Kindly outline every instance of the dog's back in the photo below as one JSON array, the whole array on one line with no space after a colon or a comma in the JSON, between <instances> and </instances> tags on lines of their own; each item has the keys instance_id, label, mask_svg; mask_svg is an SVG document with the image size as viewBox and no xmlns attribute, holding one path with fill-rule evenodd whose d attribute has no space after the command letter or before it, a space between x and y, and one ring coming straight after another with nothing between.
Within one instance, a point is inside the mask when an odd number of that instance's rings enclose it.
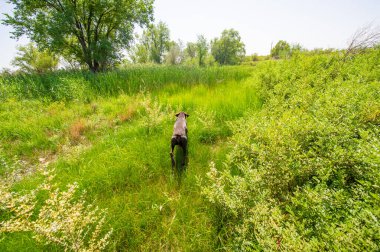
<instances>
[{"instance_id":1,"label":"dog's back","mask_svg":"<svg viewBox=\"0 0 380 252\"><path fill-rule=\"evenodd\" d=\"M187 137L187 126L185 117L178 117L174 125L173 137L178 136L183 137Z\"/></svg>"}]
</instances>

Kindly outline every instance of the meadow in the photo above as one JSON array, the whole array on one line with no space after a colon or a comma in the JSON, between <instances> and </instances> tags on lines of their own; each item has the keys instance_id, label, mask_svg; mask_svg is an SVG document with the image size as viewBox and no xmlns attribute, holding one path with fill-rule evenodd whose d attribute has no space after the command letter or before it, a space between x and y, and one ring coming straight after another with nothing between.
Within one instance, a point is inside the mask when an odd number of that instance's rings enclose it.
<instances>
[{"instance_id":1,"label":"meadow","mask_svg":"<svg viewBox=\"0 0 380 252\"><path fill-rule=\"evenodd\" d=\"M96 250L119 251L275 251L315 251L319 250L378 251L380 247L380 179L379 174L380 154L380 49L371 49L361 54L348 56L340 52L310 55L298 54L287 60L259 62L253 66L217 67L206 68L141 66L95 75L83 72L59 72L43 75L0 76L0 174L2 182L0 189L0 251L92 251ZM189 161L185 171L172 173L169 152L174 116L179 110L189 113Z\"/></svg>"}]
</instances>

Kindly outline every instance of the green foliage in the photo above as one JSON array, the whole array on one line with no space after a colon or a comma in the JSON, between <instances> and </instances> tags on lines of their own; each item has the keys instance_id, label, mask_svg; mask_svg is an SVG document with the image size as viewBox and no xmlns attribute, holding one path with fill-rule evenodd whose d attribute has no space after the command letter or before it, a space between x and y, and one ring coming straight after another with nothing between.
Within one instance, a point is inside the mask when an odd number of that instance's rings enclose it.
<instances>
[{"instance_id":1,"label":"green foliage","mask_svg":"<svg viewBox=\"0 0 380 252\"><path fill-rule=\"evenodd\" d=\"M136 44L130 51L130 57L133 63L148 63L149 61L149 48L147 47L143 44Z\"/></svg>"},{"instance_id":2,"label":"green foliage","mask_svg":"<svg viewBox=\"0 0 380 252\"><path fill-rule=\"evenodd\" d=\"M279 41L278 41L274 48L271 49L271 53L270 56L275 59L287 59L294 55L294 54L302 52L303 52L307 51L299 44L298 43L290 45L288 42L281 40Z\"/></svg>"},{"instance_id":3,"label":"green foliage","mask_svg":"<svg viewBox=\"0 0 380 252\"><path fill-rule=\"evenodd\" d=\"M379 125L380 78L377 68L380 50L368 50L364 55L358 55L349 61L343 61L340 53L310 56L298 55L290 61L274 62L264 62L258 66L254 79L260 83L259 89L265 103L261 111L248 113L239 123L232 125L231 151L228 156L224 169L217 170L213 163L203 188L204 195L215 208L215 222L221 247L226 250L307 251L379 251L380 218L379 203L380 130Z\"/></svg>"},{"instance_id":4,"label":"green foliage","mask_svg":"<svg viewBox=\"0 0 380 252\"><path fill-rule=\"evenodd\" d=\"M134 1L130 0L109 0L105 1L101 0L85 1L45 1L33 0L29 1L13 0L8 1L14 6L14 11L12 16L7 14L4 24L14 27L13 36L18 38L25 34L40 47L48 49L55 53L60 54L70 59L75 58L80 64L85 64L94 72L105 69L113 65L120 55L121 51L127 47L132 39L132 35L135 24L144 25L149 23L152 18L153 8L153 1L149 0Z\"/></svg>"},{"instance_id":5,"label":"green foliage","mask_svg":"<svg viewBox=\"0 0 380 252\"><path fill-rule=\"evenodd\" d=\"M212 67L208 68L201 68L181 66L154 66L130 66L122 70L110 72L100 73L95 75L87 72L75 72L71 71L65 72L55 72L48 75L24 75L24 74L0 76L0 100L6 100L10 98L23 99L29 99L33 98L58 101L61 100L71 100L88 101L98 96L111 96L118 95L122 93L135 94L141 91L150 91L157 90L168 84L177 83L182 86L191 86L195 84L204 83L208 85L213 85L217 82L221 82L231 80L240 80L250 75L250 68L227 67L221 68Z\"/></svg>"},{"instance_id":6,"label":"green foliage","mask_svg":"<svg viewBox=\"0 0 380 252\"><path fill-rule=\"evenodd\" d=\"M289 58L291 53L291 48L289 43L283 40L279 40L276 45L271 49L271 56L277 59L282 58Z\"/></svg>"},{"instance_id":7,"label":"green foliage","mask_svg":"<svg viewBox=\"0 0 380 252\"><path fill-rule=\"evenodd\" d=\"M241 38L237 30L232 29L224 30L220 38L216 38L211 41L211 53L217 62L221 65L232 65L239 64L243 60L245 53L245 46L241 39Z\"/></svg>"},{"instance_id":8,"label":"green foliage","mask_svg":"<svg viewBox=\"0 0 380 252\"><path fill-rule=\"evenodd\" d=\"M259 61L264 61L271 60L271 59L270 55L263 56L257 55L256 53L252 55L249 55L245 56L243 62L241 62L241 65L249 65L254 66L258 65Z\"/></svg>"},{"instance_id":9,"label":"green foliage","mask_svg":"<svg viewBox=\"0 0 380 252\"><path fill-rule=\"evenodd\" d=\"M197 51L198 65L201 66L205 66L206 62L206 58L208 53L208 44L206 39L203 35L199 35L197 40L196 47Z\"/></svg>"},{"instance_id":10,"label":"green foliage","mask_svg":"<svg viewBox=\"0 0 380 252\"><path fill-rule=\"evenodd\" d=\"M165 54L170 48L170 32L168 26L164 22L160 21L157 25L150 25L147 29L143 31L143 33L139 39L139 44L137 44L132 55L133 61L137 63L141 63L151 62L159 64L163 63Z\"/></svg>"},{"instance_id":11,"label":"green foliage","mask_svg":"<svg viewBox=\"0 0 380 252\"><path fill-rule=\"evenodd\" d=\"M185 50L186 56L186 57L191 58L191 59L196 57L196 44L192 42L188 42Z\"/></svg>"},{"instance_id":12,"label":"green foliage","mask_svg":"<svg viewBox=\"0 0 380 252\"><path fill-rule=\"evenodd\" d=\"M291 47L291 54L302 52L306 51L306 49L302 47L302 45L298 43L294 43L296 44L292 44Z\"/></svg>"},{"instance_id":13,"label":"green foliage","mask_svg":"<svg viewBox=\"0 0 380 252\"><path fill-rule=\"evenodd\" d=\"M188 66L214 66L215 61L209 51L209 45L206 38L202 35L198 36L197 42L188 42L184 49L181 41L176 42L174 41L170 41L169 30L166 24L160 21L157 25L153 25L144 31L142 35L139 39L139 43L134 46L130 54L131 60L135 63L153 63L160 64L164 62L169 65L178 65L183 63Z\"/></svg>"},{"instance_id":14,"label":"green foliage","mask_svg":"<svg viewBox=\"0 0 380 252\"><path fill-rule=\"evenodd\" d=\"M186 47L184 51L185 60L185 64L187 65L198 66L211 66L215 65L215 61L212 55L210 54L209 49L209 44L206 39L203 35L198 35L198 37L197 42L193 43L194 42L188 42Z\"/></svg>"},{"instance_id":15,"label":"green foliage","mask_svg":"<svg viewBox=\"0 0 380 252\"><path fill-rule=\"evenodd\" d=\"M170 44L169 50L165 56L165 60L167 64L172 65L177 65L182 63L184 59L184 53L182 47L182 43L180 40L178 43L174 41L173 40Z\"/></svg>"},{"instance_id":16,"label":"green foliage","mask_svg":"<svg viewBox=\"0 0 380 252\"><path fill-rule=\"evenodd\" d=\"M47 50L41 51L38 50L33 43L29 43L28 45L24 46L19 46L17 55L12 62L12 65L19 67L19 71L30 73L44 73L50 71L56 70L58 65L58 58L56 57Z\"/></svg>"}]
</instances>

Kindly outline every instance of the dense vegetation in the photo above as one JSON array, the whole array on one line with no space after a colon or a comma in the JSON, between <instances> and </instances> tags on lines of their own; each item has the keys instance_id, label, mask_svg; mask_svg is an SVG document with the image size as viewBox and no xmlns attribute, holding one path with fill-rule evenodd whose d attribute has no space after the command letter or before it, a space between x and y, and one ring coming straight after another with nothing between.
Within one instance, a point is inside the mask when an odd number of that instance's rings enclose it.
<instances>
[{"instance_id":1,"label":"dense vegetation","mask_svg":"<svg viewBox=\"0 0 380 252\"><path fill-rule=\"evenodd\" d=\"M247 68L231 67L226 67L202 68L182 66L171 66L167 67L156 65L132 65L125 69L102 73L95 75L86 71L59 71L44 75L17 74L0 76L0 100L6 100L10 98L21 99L36 99L48 101L68 101L72 100L81 101L85 100L89 101L96 97L114 96L121 94L133 95L139 92L146 92L158 90L169 84L177 84L183 87L190 87L196 84L203 84L210 86L233 79L237 81L248 77L250 73Z\"/></svg>"},{"instance_id":2,"label":"dense vegetation","mask_svg":"<svg viewBox=\"0 0 380 252\"><path fill-rule=\"evenodd\" d=\"M0 251L26 251L102 248L109 250L179 251L252 250L316 251L323 250L378 251L380 241L380 198L379 194L380 134L380 49L371 49L362 54L348 55L338 52L312 55L294 53L290 60L260 62L252 67L191 68L185 67L138 67L95 75L81 72L60 72L43 75L15 75L0 77L0 172L1 176L0 199ZM190 157L186 172L171 174L169 144L175 112L188 111ZM94 245L93 237L103 243ZM69 222L75 229L64 228ZM96 206L107 211L103 214Z\"/></svg>"},{"instance_id":3,"label":"dense vegetation","mask_svg":"<svg viewBox=\"0 0 380 252\"><path fill-rule=\"evenodd\" d=\"M209 160L222 159L225 152L223 141L230 133L226 120L238 119L248 107L261 106L251 83L243 81L251 74L251 69L238 67L204 68L151 67L147 68L134 68L123 71L92 75L80 73L59 73L44 75L24 75L3 77L1 87L6 95L2 97L0 133L2 178L9 186L0 189L1 203L2 221L18 215L14 208L24 199L34 197L30 191L50 183L52 189L40 190L36 193L38 202L29 222L35 222L25 228L25 215L15 219L6 230L15 231L15 224L24 224L17 230L35 232L1 232L0 251L7 251L60 249L56 238L68 237L63 247L71 247L84 238L90 241L91 237L83 237L74 231L64 229L64 224L72 220L77 212L67 214L61 209L73 205L81 191L86 190L85 201L108 211L106 223L101 227L104 234L113 228L113 232L107 248L111 250L213 250L212 233L209 211L201 197L197 177L203 177L207 170ZM170 140L176 111L185 110L189 113L190 155L188 170L182 177L173 176L171 172L170 155ZM76 198L66 196L63 205L52 209L60 213L60 222L56 223L38 214L41 207L51 206L49 194L60 200L63 196L55 192L57 186L63 193L67 189L66 184L71 191L76 190ZM44 246L44 242L36 243L33 238L41 224L48 227L36 237L43 241L50 241L53 245ZM9 190L18 192L20 201L10 202ZM55 175L53 180L43 175L46 166ZM26 88L21 93L17 88ZM77 219L78 227L83 224ZM83 217L86 212L79 211ZM76 230L85 229L87 225ZM103 89L98 89L100 83Z\"/></svg>"},{"instance_id":4,"label":"dense vegetation","mask_svg":"<svg viewBox=\"0 0 380 252\"><path fill-rule=\"evenodd\" d=\"M203 193L215 208L215 222L218 227L218 236L222 247L228 250L258 250L273 251L279 249L290 251L374 251L380 250L380 186L380 81L380 50L376 49L355 57L347 58L341 53L333 53L306 57L299 54L290 61L270 62L261 65L255 69L255 80L259 86L261 97L265 102L262 110L252 111L236 124L232 125L233 135L230 139L232 149L228 154L224 168L211 164L208 181L204 183Z\"/></svg>"}]
</instances>

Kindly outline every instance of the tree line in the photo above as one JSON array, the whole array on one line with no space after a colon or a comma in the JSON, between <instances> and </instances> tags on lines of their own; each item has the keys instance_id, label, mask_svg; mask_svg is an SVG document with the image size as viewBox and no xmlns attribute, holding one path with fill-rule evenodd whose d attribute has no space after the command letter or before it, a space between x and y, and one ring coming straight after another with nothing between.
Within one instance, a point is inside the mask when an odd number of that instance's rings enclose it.
<instances>
[{"instance_id":1,"label":"tree line","mask_svg":"<svg viewBox=\"0 0 380 252\"><path fill-rule=\"evenodd\" d=\"M170 32L168 27L164 22L160 22L156 25L150 25L141 35L137 37L137 41L130 51L130 58L133 63L148 63L150 62L160 64L164 63L173 65L180 64L195 65L202 66L219 64L220 65L228 65L239 64L243 59L245 55L245 47L238 32L233 29L227 29L222 32L221 36L208 42L204 35L197 35L197 41L184 44L181 40L175 41L170 40Z\"/></svg>"},{"instance_id":2,"label":"tree line","mask_svg":"<svg viewBox=\"0 0 380 252\"><path fill-rule=\"evenodd\" d=\"M19 51L12 64L27 72L43 72L57 69L59 60L63 59L64 64L71 68L87 68L93 72L98 72L113 68L122 62L168 64L181 64L202 66L217 65L231 65L238 64L245 60L245 48L238 31L231 29L224 30L220 36L209 41L202 35L198 35L197 40L193 42L171 41L169 27L163 21L153 25L153 0L49 0L45 1L37 0L10 0L9 3L13 4L14 10L12 14L6 14L3 24L13 27L12 38L19 38L25 35L32 41L29 45L18 47ZM290 46L287 42L280 40L271 51L271 57L276 58L287 58L296 50L301 50L300 45ZM132 33L137 25L145 28L141 35L136 36ZM125 50L128 54L127 60L124 54Z\"/></svg>"}]
</instances>

